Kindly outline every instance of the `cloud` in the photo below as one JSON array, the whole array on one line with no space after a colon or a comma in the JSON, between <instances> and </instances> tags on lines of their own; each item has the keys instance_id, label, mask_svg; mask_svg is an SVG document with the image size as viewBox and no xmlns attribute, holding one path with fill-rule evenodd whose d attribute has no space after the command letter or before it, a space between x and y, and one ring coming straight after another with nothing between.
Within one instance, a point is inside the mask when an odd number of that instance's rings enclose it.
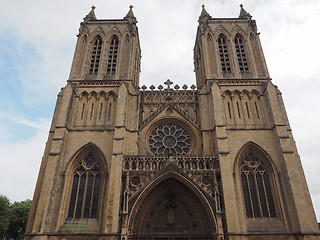
<instances>
[{"instance_id":1,"label":"cloud","mask_svg":"<svg viewBox=\"0 0 320 240\"><path fill-rule=\"evenodd\" d=\"M35 122L28 119L17 117L19 116L15 116L2 112L0 112L0 117L10 121L12 121L17 124L22 124L33 128L37 128L37 129L41 128L41 124L40 126L38 122Z\"/></svg>"},{"instance_id":2,"label":"cloud","mask_svg":"<svg viewBox=\"0 0 320 240\"><path fill-rule=\"evenodd\" d=\"M318 90L320 87L320 82L315 80L320 79L320 72L306 78L299 78L299 80L292 80L297 77L289 75L282 79L280 90L282 89L282 95L287 108L287 112L294 138L295 138L307 181L317 215L317 219L320 219L320 199L319 170L318 166L319 158L319 152L316 150L320 148L318 138L320 134L320 129L316 127L318 124L320 117L319 104L320 106L320 99L318 96Z\"/></svg>"},{"instance_id":3,"label":"cloud","mask_svg":"<svg viewBox=\"0 0 320 240\"><path fill-rule=\"evenodd\" d=\"M37 177L40 167L41 158L44 151L45 144L51 120L49 119L40 119L37 123L37 131L35 135L29 139L12 142L5 142L1 141L0 147L1 157L1 167L2 171L0 175L0 194L6 195L10 199L13 201L21 201L27 199L32 199L34 189Z\"/></svg>"}]
</instances>

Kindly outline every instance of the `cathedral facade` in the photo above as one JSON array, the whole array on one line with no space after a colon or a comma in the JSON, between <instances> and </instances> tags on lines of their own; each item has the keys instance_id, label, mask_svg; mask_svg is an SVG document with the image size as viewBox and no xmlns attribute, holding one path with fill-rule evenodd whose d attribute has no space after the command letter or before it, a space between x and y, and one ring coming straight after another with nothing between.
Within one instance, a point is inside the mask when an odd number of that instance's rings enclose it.
<instances>
[{"instance_id":1,"label":"cathedral facade","mask_svg":"<svg viewBox=\"0 0 320 240\"><path fill-rule=\"evenodd\" d=\"M320 239L319 231L305 177L279 89L271 81L260 42L256 23L241 5L239 18L212 18L203 6L199 20L194 49L195 86L176 86L169 80L158 86L139 86L140 63L141 53L136 19L131 8L123 19L100 20L96 18L93 7L80 26L73 62L67 84L59 93L47 143L41 165L25 236L26 239L64 240L71 239L149 240L298 239Z\"/></svg>"}]
</instances>

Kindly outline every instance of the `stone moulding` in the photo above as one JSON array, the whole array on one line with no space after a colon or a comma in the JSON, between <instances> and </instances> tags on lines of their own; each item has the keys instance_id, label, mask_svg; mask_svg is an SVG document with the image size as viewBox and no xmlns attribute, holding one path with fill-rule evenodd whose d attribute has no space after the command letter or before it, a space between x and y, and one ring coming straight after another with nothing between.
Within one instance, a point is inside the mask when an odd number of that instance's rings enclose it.
<instances>
[{"instance_id":1,"label":"stone moulding","mask_svg":"<svg viewBox=\"0 0 320 240\"><path fill-rule=\"evenodd\" d=\"M76 82L80 87L83 86L108 86L112 85L119 86L121 85L122 81L115 81L99 80L83 80L81 81L73 81L71 82Z\"/></svg>"},{"instance_id":2,"label":"stone moulding","mask_svg":"<svg viewBox=\"0 0 320 240\"><path fill-rule=\"evenodd\" d=\"M245 86L249 85L260 86L262 84L262 80L255 79L245 80L239 80L233 79L235 80L218 80L220 86L227 85L247 85Z\"/></svg>"}]
</instances>

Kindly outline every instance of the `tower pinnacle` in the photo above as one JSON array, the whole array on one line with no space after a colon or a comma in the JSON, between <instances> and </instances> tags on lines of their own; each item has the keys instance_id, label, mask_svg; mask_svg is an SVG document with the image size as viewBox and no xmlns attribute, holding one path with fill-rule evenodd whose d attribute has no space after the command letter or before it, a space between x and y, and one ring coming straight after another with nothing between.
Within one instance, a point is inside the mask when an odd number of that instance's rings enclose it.
<instances>
[{"instance_id":1,"label":"tower pinnacle","mask_svg":"<svg viewBox=\"0 0 320 240\"><path fill-rule=\"evenodd\" d=\"M202 5L202 10L200 15L199 18L198 23L199 21L199 28L202 35L207 27L208 18L209 20L211 17L207 11L206 12L205 5Z\"/></svg>"},{"instance_id":2,"label":"tower pinnacle","mask_svg":"<svg viewBox=\"0 0 320 240\"><path fill-rule=\"evenodd\" d=\"M239 18L245 18L249 20L252 20L252 16L243 8L243 4L240 4L240 8L241 8L239 16Z\"/></svg>"},{"instance_id":3,"label":"tower pinnacle","mask_svg":"<svg viewBox=\"0 0 320 240\"><path fill-rule=\"evenodd\" d=\"M202 22L203 20L207 20L208 18L212 18L211 17L207 11L206 12L205 5L202 5L202 9L201 13L199 17L199 20L197 21Z\"/></svg>"},{"instance_id":4,"label":"tower pinnacle","mask_svg":"<svg viewBox=\"0 0 320 240\"><path fill-rule=\"evenodd\" d=\"M137 23L136 16L135 18L132 8L133 10L133 6L131 5L128 7L130 8L127 14L124 18L124 19L129 21L130 24L135 23Z\"/></svg>"},{"instance_id":5,"label":"tower pinnacle","mask_svg":"<svg viewBox=\"0 0 320 240\"><path fill-rule=\"evenodd\" d=\"M92 20L97 20L97 18L96 18L94 10L95 10L95 6L92 6L91 9L91 11L83 18L85 23Z\"/></svg>"}]
</instances>

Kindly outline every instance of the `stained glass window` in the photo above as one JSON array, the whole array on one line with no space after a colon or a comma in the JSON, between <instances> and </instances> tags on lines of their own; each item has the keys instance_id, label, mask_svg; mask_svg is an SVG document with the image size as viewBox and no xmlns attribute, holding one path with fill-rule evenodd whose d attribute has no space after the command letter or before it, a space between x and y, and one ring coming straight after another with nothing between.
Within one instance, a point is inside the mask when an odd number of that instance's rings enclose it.
<instances>
[{"instance_id":1,"label":"stained glass window","mask_svg":"<svg viewBox=\"0 0 320 240\"><path fill-rule=\"evenodd\" d=\"M248 218L261 218L259 217L267 218L271 218L276 217L276 213L274 203L271 186L270 179L270 174L267 169L256 155L252 153L248 153L245 157L241 165L241 179L244 197L246 212Z\"/></svg>"},{"instance_id":2,"label":"stained glass window","mask_svg":"<svg viewBox=\"0 0 320 240\"><path fill-rule=\"evenodd\" d=\"M96 159L91 152L81 161L80 161L77 167L74 171L73 177L73 181L70 200L68 214L68 219L92 218L96 218L97 214L99 194L101 174L99 163Z\"/></svg>"}]
</instances>

